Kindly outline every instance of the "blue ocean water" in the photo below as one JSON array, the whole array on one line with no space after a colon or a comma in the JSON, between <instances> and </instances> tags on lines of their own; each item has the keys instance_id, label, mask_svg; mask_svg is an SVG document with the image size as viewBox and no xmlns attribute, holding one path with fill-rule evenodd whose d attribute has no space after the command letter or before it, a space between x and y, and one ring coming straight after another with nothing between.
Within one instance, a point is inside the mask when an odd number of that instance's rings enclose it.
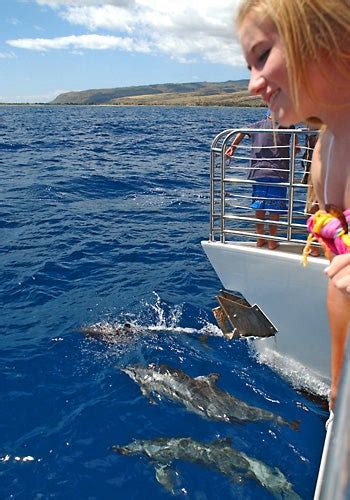
<instances>
[{"instance_id":1,"label":"blue ocean water","mask_svg":"<svg viewBox=\"0 0 350 500\"><path fill-rule=\"evenodd\" d=\"M244 124L264 116L264 110L222 108L90 107L1 107L0 111L1 239L2 322L0 341L1 384L0 427L0 499L133 499L173 497L156 481L154 465L144 456L121 456L111 451L111 445L161 437L189 437L207 443L219 438L231 438L232 446L282 471L302 499L312 498L324 435L325 412L252 356L246 341L230 342L220 336L211 312L220 283L199 245L209 232L209 152L211 140L221 130ZM218 386L250 404L272 411L287 419L300 421L299 432L267 422L236 425L206 420L165 399L151 405L121 367L135 364L164 363L180 369L192 376L220 373ZM191 499L269 499L272 495L252 480L237 484L215 470L183 462L175 463L179 484L178 495ZM143 333L120 345L111 345L84 337L79 329L84 325L123 323L128 320L143 328ZM201 338L210 331L205 343Z\"/></svg>"}]
</instances>

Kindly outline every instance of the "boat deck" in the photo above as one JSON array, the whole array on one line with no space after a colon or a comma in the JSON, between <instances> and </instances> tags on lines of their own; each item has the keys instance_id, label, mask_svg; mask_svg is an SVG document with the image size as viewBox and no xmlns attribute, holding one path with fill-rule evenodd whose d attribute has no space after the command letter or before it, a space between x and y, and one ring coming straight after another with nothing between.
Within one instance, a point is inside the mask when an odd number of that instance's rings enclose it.
<instances>
[{"instance_id":1,"label":"boat deck","mask_svg":"<svg viewBox=\"0 0 350 500\"><path fill-rule=\"evenodd\" d=\"M274 134L291 133L289 179L277 184L285 188L286 196L282 201L286 209L279 213L278 220L271 219L271 211L266 213L266 220L261 220L251 206L252 188L257 181L246 179L251 165L251 146L249 138L243 140L236 149L233 158L228 161L225 152L237 133L263 132L251 129L231 129L223 132L214 139L211 150L210 215L210 241L203 241L202 246L225 290L239 292L252 305L256 304L278 330L275 337L255 341L256 349L263 359L298 385L312 392L327 395L329 388L329 339L327 331L326 297L327 279L322 271L329 261L324 257L308 257L308 265L303 267L302 254L307 238L306 220L308 216L308 185L304 183L305 171L308 167L305 161L307 129L291 129L263 130ZM267 245L257 248L257 224L265 223L265 233L263 237L267 243L272 239L279 243L276 249L270 250ZM270 236L268 226L275 226L277 234ZM272 183L260 183L268 186Z\"/></svg>"}]
</instances>

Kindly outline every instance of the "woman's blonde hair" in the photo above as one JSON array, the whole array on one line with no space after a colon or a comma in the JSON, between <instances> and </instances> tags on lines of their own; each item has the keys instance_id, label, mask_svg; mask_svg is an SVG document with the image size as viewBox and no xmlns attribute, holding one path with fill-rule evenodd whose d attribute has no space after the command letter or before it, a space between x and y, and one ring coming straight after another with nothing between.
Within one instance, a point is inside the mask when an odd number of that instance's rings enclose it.
<instances>
[{"instance_id":1,"label":"woman's blonde hair","mask_svg":"<svg viewBox=\"0 0 350 500\"><path fill-rule=\"evenodd\" d=\"M275 26L284 43L286 54L286 60L292 96L295 106L299 107L299 89L305 88L310 95L314 95L310 80L308 68L313 62L331 84L333 72L329 72L329 64L325 70L323 62L328 59L334 66L334 71L340 72L344 77L344 87L348 88L350 77L350 0L242 0L238 12L236 21L238 29L249 13L256 14L261 21L271 21ZM341 92L341 88L336 90Z\"/></svg>"}]
</instances>

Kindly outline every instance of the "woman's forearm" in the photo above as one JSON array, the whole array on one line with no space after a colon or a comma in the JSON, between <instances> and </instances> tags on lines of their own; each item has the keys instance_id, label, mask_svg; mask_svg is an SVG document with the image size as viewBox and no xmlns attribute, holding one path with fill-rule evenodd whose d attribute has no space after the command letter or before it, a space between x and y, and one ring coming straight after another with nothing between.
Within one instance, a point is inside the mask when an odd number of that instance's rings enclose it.
<instances>
[{"instance_id":1,"label":"woman's forearm","mask_svg":"<svg viewBox=\"0 0 350 500\"><path fill-rule=\"evenodd\" d=\"M350 326L350 297L337 288L331 280L328 286L328 291L327 304L330 330L331 340L331 377L332 381L331 392L330 408L333 409L337 394L339 382L342 366L347 336Z\"/></svg>"}]
</instances>

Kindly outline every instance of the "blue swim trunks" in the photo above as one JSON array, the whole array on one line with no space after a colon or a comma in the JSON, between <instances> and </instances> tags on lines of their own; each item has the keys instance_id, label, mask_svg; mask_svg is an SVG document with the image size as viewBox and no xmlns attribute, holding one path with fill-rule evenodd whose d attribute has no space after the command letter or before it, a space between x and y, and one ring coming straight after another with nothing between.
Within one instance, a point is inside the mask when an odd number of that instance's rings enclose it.
<instances>
[{"instance_id":1,"label":"blue swim trunks","mask_svg":"<svg viewBox=\"0 0 350 500\"><path fill-rule=\"evenodd\" d=\"M287 188L279 186L273 186L254 184L253 187L251 208L257 210L261 210L272 211L276 213L283 213L287 211ZM285 182L281 179L271 178L261 178L256 181L262 183L267 182L272 183L276 183Z\"/></svg>"}]
</instances>

